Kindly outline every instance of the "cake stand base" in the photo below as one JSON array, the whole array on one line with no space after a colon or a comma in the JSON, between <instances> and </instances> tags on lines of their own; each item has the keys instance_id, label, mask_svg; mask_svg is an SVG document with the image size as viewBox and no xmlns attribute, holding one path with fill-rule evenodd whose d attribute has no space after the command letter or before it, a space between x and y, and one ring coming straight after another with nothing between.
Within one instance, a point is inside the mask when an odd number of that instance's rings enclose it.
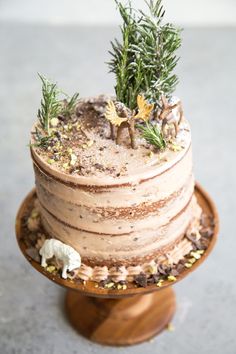
<instances>
[{"instance_id":1,"label":"cake stand base","mask_svg":"<svg viewBox=\"0 0 236 354\"><path fill-rule=\"evenodd\" d=\"M78 292L68 289L65 302L67 315L73 327L82 335L91 340L104 345L117 346L125 346L140 343L149 340L167 327L173 316L176 308L175 296L173 288L169 287L154 293L132 297L116 299L106 299L80 295Z\"/></svg>"}]
</instances>

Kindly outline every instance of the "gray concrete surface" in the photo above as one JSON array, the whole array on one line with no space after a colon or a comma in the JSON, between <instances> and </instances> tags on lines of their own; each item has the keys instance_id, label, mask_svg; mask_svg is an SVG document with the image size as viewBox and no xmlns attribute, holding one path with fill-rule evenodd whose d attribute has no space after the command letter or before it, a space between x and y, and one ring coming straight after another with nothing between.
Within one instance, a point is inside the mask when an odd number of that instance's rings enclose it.
<instances>
[{"instance_id":1,"label":"gray concrete surface","mask_svg":"<svg viewBox=\"0 0 236 354\"><path fill-rule=\"evenodd\" d=\"M209 192L217 203L221 220L221 230L218 244L210 258L193 274L176 286L178 308L174 321L175 331L163 333L150 342L130 348L107 348L94 344L79 336L69 325L63 311L64 290L50 282L30 267L18 250L14 234L14 218L20 202L32 187L34 182L32 168L27 144L29 137L29 131L34 120L40 97L40 86L36 75L37 71L56 79L62 88L72 94L78 88L82 95L87 95L112 91L113 77L106 74L107 69L104 63L108 58L106 51L109 47L109 41L117 31L113 28L41 27L27 25L1 24L0 29L0 176L0 336L0 354L21 354L116 353L129 354L133 353L204 354L236 354L236 315L235 242L235 182L236 178L235 157L236 122L235 113L235 43L236 29L186 29L184 33L184 43L181 51L182 59L178 68L181 83L178 88L178 94L182 97L187 115L192 124L195 168L196 177Z\"/></svg>"}]
</instances>

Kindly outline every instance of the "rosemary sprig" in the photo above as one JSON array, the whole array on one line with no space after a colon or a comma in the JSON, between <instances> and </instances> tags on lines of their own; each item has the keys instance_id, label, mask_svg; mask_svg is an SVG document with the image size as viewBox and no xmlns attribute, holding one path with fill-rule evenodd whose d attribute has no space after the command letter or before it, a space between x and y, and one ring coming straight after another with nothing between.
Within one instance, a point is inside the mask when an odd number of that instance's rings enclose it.
<instances>
[{"instance_id":1,"label":"rosemary sprig","mask_svg":"<svg viewBox=\"0 0 236 354\"><path fill-rule=\"evenodd\" d=\"M47 135L48 136L43 135L37 127L36 127L34 132L33 133L35 136L35 143L30 145L31 146L40 147L44 149L47 149L50 143L50 140L51 136Z\"/></svg>"},{"instance_id":2,"label":"rosemary sprig","mask_svg":"<svg viewBox=\"0 0 236 354\"><path fill-rule=\"evenodd\" d=\"M134 56L131 50L131 44L136 42L136 35L137 33L136 28L137 26L136 21L130 2L127 7L125 6L117 0L115 0L119 10L121 16L123 20L123 24L121 28L122 36L122 42L120 42L116 39L111 43L112 47L112 51L109 51L112 57L112 58L108 64L111 72L115 73L116 79L116 84L115 88L117 100L123 103L128 107L132 109L136 107L136 99L135 95L138 85L139 87L138 80L142 80L139 69L133 67L137 65L134 60ZM134 79L133 73L135 69L137 74L135 83L133 83ZM136 86L136 90L135 90L133 86Z\"/></svg>"},{"instance_id":3,"label":"rosemary sprig","mask_svg":"<svg viewBox=\"0 0 236 354\"><path fill-rule=\"evenodd\" d=\"M38 111L38 118L41 125L45 132L50 135L50 121L52 118L56 118L59 114L61 110L61 102L58 98L58 97L61 92L57 87L56 83L52 83L42 75L38 74L42 82L42 92L41 107Z\"/></svg>"},{"instance_id":4,"label":"rosemary sprig","mask_svg":"<svg viewBox=\"0 0 236 354\"><path fill-rule=\"evenodd\" d=\"M65 104L62 109L61 114L61 115L65 117L69 117L74 113L76 105L78 101L79 93L75 93L71 98L68 97Z\"/></svg>"},{"instance_id":5,"label":"rosemary sprig","mask_svg":"<svg viewBox=\"0 0 236 354\"><path fill-rule=\"evenodd\" d=\"M74 112L78 100L79 94L75 93L71 98L60 90L58 89L57 84L51 82L46 78L38 73L42 83L42 93L41 106L38 110L38 117L40 124L40 129L36 128L35 133L34 131L36 143L32 145L36 146L41 147L46 149L49 145L50 139L52 136L50 126L52 119L61 116L65 118L70 118ZM60 99L60 95L66 97L64 100Z\"/></svg>"},{"instance_id":6,"label":"rosemary sprig","mask_svg":"<svg viewBox=\"0 0 236 354\"><path fill-rule=\"evenodd\" d=\"M157 148L161 150L165 148L166 146L166 142L161 131L159 129L157 125L156 126L148 122L146 122L145 125L137 125L137 128L141 131L142 135L142 136L149 144L153 145Z\"/></svg>"},{"instance_id":7,"label":"rosemary sprig","mask_svg":"<svg viewBox=\"0 0 236 354\"><path fill-rule=\"evenodd\" d=\"M165 12L162 5L162 0L150 0L146 1L149 11L148 15L140 10L136 11L131 6L130 0L127 6L122 5L119 0L115 0L122 18L123 24L121 28L122 38L120 42L116 39L111 43L112 47L112 51L110 51L112 58L108 64L111 72L115 73L116 81L115 88L117 99L131 109L136 109L136 101L138 94L143 94L145 97L153 102L159 100L162 94L169 96L173 91L178 81L177 75L173 74L173 70L178 62L178 58L175 53L181 44L180 31L171 24L162 24Z\"/></svg>"}]
</instances>

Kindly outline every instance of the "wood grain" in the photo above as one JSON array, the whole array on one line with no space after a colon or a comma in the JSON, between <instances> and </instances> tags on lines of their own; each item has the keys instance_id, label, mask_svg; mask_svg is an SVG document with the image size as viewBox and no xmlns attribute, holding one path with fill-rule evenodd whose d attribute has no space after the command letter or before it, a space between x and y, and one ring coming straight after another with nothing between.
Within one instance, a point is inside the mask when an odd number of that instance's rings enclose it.
<instances>
[{"instance_id":1,"label":"wood grain","mask_svg":"<svg viewBox=\"0 0 236 354\"><path fill-rule=\"evenodd\" d=\"M146 341L150 339L162 331L166 327L173 317L176 307L174 291L170 287L164 289L160 292L117 299L107 299L84 296L75 291L69 290L66 297L66 312L70 322L75 329L82 335L91 340L105 345L120 346L132 345Z\"/></svg>"}]
</instances>

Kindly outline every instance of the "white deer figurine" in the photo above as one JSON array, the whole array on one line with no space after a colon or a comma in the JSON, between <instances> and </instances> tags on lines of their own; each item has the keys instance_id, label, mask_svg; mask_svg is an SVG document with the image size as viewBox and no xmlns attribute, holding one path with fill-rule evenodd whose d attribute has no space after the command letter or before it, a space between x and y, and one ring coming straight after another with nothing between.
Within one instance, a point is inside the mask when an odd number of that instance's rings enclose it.
<instances>
[{"instance_id":1,"label":"white deer figurine","mask_svg":"<svg viewBox=\"0 0 236 354\"><path fill-rule=\"evenodd\" d=\"M81 266L81 258L79 253L71 247L65 244L58 240L54 239L49 239L45 241L43 245L39 251L39 253L42 257L41 262L41 266L43 267L47 267L47 259L49 259L55 256L55 258L62 261L63 265L62 274L62 278L67 279L67 270L71 271Z\"/></svg>"}]
</instances>

